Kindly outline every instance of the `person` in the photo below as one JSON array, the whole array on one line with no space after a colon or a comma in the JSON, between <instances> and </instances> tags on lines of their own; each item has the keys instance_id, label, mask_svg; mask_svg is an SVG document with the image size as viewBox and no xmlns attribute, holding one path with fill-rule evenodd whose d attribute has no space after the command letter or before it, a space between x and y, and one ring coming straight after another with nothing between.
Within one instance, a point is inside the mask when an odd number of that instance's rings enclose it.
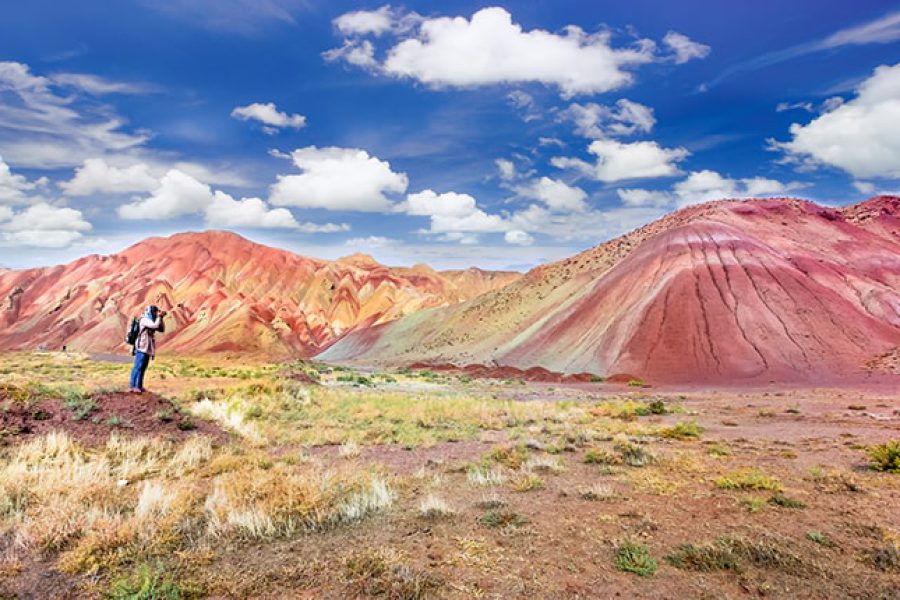
<instances>
[{"instance_id":1,"label":"person","mask_svg":"<svg viewBox=\"0 0 900 600\"><path fill-rule=\"evenodd\" d=\"M150 361L155 358L156 343L155 334L165 332L164 318L167 313L154 305L150 305L139 322L139 333L134 346L135 359L131 374L130 387L130 393L144 393L143 383L144 376Z\"/></svg>"}]
</instances>

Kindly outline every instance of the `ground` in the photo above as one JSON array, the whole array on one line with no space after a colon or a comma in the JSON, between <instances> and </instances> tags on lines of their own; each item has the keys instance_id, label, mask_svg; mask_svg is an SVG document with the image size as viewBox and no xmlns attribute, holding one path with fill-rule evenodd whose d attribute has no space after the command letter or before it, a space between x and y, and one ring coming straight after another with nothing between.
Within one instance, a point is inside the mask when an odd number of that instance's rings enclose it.
<instances>
[{"instance_id":1,"label":"ground","mask_svg":"<svg viewBox=\"0 0 900 600\"><path fill-rule=\"evenodd\" d=\"M125 395L129 366L106 357L23 353L0 355L0 598L349 598L572 598L645 597L900 598L900 475L889 471L900 463L890 442L900 440L900 392L888 386L850 389L766 388L748 390L656 388L638 382L550 382L474 378L466 374L422 369L375 373L307 363L271 364L238 360L163 358L151 366L147 382L153 393L140 397Z\"/></svg>"}]
</instances>

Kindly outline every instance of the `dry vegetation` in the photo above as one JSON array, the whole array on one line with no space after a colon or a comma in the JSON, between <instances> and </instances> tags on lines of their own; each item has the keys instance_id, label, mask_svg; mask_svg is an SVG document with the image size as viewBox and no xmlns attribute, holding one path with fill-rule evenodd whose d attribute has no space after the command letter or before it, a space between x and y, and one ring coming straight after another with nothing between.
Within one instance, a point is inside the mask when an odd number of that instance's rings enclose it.
<instances>
[{"instance_id":1,"label":"dry vegetation","mask_svg":"<svg viewBox=\"0 0 900 600\"><path fill-rule=\"evenodd\" d=\"M774 436L766 428L800 422L806 409L830 402L812 397L795 403L769 394L722 399L659 393L629 385L534 386L515 381L486 382L419 371L364 373L312 364L225 366L199 360L163 359L151 368L148 383L170 403L156 413L162 432L177 429L178 436L140 433L107 418L92 425L109 429L103 439L80 438L76 427L98 414L111 382L126 381L128 366L63 355L0 355L0 411L60 412L64 418L54 432L0 431L0 598L57 596L129 598L249 597L514 598L605 597L612 588L626 597L896 597L900 584L900 527L893 507L900 492L895 419L869 422L838 409ZM868 400L894 419L899 398ZM180 424L222 428L218 435Z\"/></svg>"}]
</instances>

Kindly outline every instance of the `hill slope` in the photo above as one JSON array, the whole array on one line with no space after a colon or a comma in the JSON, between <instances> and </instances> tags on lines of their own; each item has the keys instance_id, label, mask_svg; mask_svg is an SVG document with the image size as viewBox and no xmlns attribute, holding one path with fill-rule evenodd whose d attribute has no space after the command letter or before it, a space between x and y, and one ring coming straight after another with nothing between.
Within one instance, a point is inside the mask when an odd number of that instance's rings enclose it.
<instances>
[{"instance_id":1,"label":"hill slope","mask_svg":"<svg viewBox=\"0 0 900 600\"><path fill-rule=\"evenodd\" d=\"M796 199L721 201L686 208L639 229L563 261L538 267L511 285L455 306L419 313L389 324L352 333L320 355L322 359L397 364L412 362L495 363L523 368L538 366L565 372L630 373L660 382L763 380L811 380L825 376L850 376L900 345L900 197L879 197L839 211Z\"/></svg>"},{"instance_id":2,"label":"hill slope","mask_svg":"<svg viewBox=\"0 0 900 600\"><path fill-rule=\"evenodd\" d=\"M166 350L190 353L225 351L253 352L273 356L313 354L356 326L386 322L421 309L460 302L518 279L520 274L477 270L437 272L422 264L411 268L387 268L366 255L355 255L334 261L319 260L256 244L232 233L207 232L148 239L116 255L89 256L66 265L19 271L0 271L0 350L68 347L75 350L106 351L123 350L122 340L128 321L150 302L171 311L164 343Z\"/></svg>"}]
</instances>

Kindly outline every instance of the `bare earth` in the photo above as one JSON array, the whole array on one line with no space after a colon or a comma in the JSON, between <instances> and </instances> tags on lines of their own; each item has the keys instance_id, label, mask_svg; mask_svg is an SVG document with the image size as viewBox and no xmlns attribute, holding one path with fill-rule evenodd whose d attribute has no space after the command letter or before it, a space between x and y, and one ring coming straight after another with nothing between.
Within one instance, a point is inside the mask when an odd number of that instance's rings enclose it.
<instances>
[{"instance_id":1,"label":"bare earth","mask_svg":"<svg viewBox=\"0 0 900 600\"><path fill-rule=\"evenodd\" d=\"M353 452L333 444L269 443L264 449L275 463L297 456L329 468L382 472L394 492L393 506L356 523L269 539L234 536L185 544L159 560L185 584L183 597L244 598L826 598L900 598L900 475L870 470L865 448L900 438L900 393L888 384L862 389L822 389L692 390L637 388L616 384L473 381L465 384L451 378L429 383L399 377L379 389L416 396L450 394L460 390L529 406L551 401L590 412L604 403L661 402L675 413L615 416L612 423L659 432L678 423L694 422L703 429L698 439L680 439L658 434L627 434L630 443L655 457L646 467L592 460L590 456L614 456L624 430L585 440L577 426L555 430L553 418L540 417L517 428L483 428L474 438L417 445L362 443ZM102 569L92 574L62 573L55 552L36 548L0 565L0 598L103 598L113 574ZM729 543L737 564L718 568L677 566L667 558L683 544L714 545ZM652 575L642 576L617 568L616 554L625 542L646 546L658 566ZM245 444L237 433L225 434L213 423L203 422L197 430L184 432L160 422L159 432L176 441L186 435L213 435L216 449ZM721 481L749 471L762 474L782 489L730 489ZM50 424L77 434L69 419L42 419L39 430L3 436L6 454ZM474 463L504 472L503 481L477 486L469 476ZM420 504L430 495L438 497L447 509L424 515ZM139 427L121 429L121 435L152 436L151 420L142 420ZM532 475L541 483L517 492L518 482ZM94 434L80 439L88 444L100 442ZM340 386L326 377L322 386ZM794 502L778 504L776 495Z\"/></svg>"}]
</instances>

